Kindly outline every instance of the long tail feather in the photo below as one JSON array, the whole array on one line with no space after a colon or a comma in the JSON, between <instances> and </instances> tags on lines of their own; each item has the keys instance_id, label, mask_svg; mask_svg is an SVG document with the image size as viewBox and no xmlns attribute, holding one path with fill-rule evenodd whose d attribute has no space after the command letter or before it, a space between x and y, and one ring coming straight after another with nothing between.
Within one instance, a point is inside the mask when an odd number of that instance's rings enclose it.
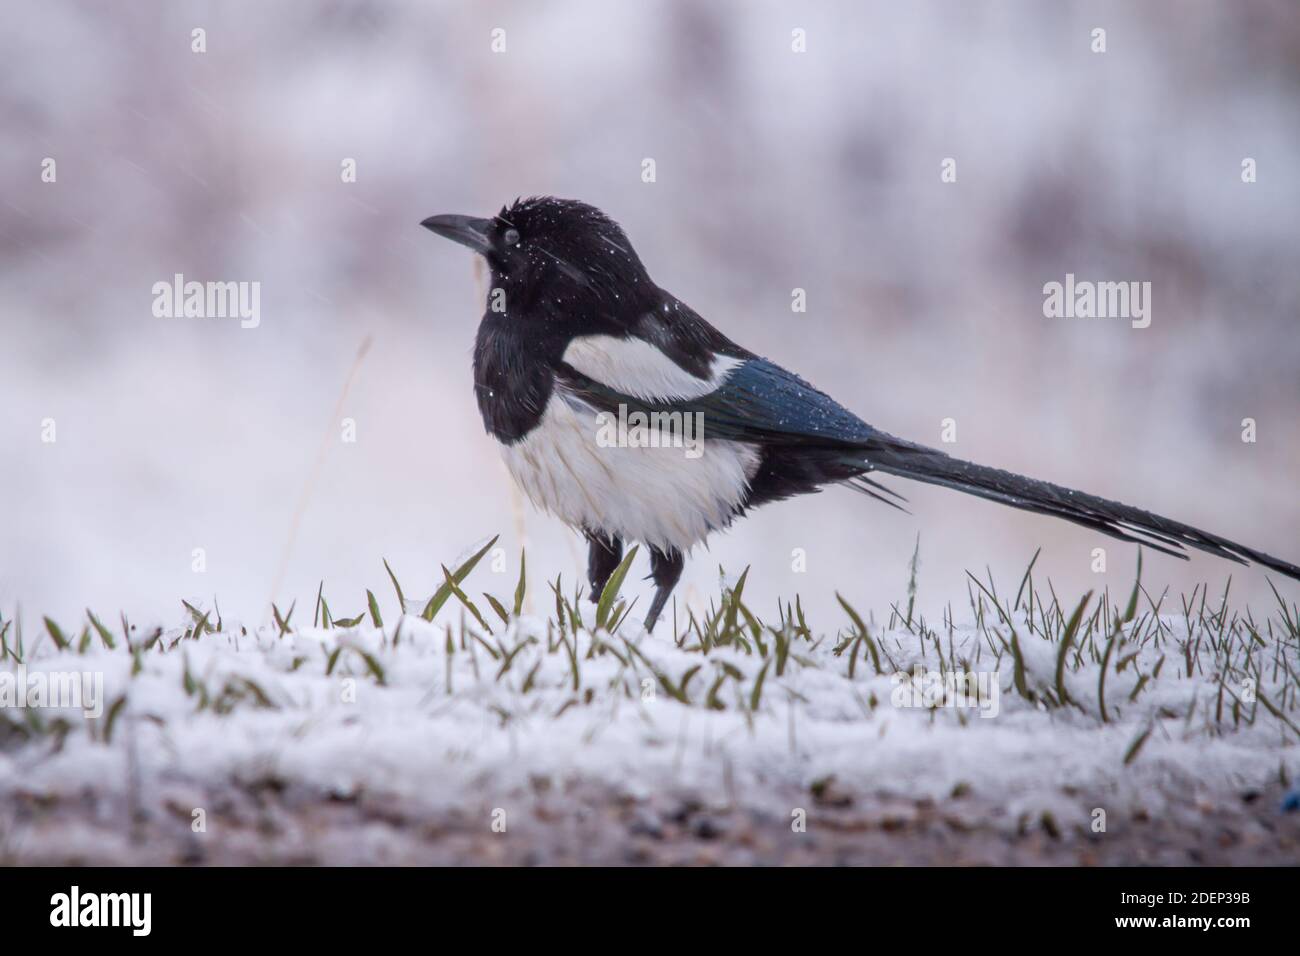
<instances>
[{"instance_id":1,"label":"long tail feather","mask_svg":"<svg viewBox=\"0 0 1300 956\"><path fill-rule=\"evenodd\" d=\"M1194 527L1111 500L1005 471L956 459L935 450L882 435L863 452L865 460L872 470L958 490L1021 509L1064 519L1118 539L1143 545L1186 560L1185 547L1193 548L1239 563L1254 562L1300 581L1300 567Z\"/></svg>"}]
</instances>

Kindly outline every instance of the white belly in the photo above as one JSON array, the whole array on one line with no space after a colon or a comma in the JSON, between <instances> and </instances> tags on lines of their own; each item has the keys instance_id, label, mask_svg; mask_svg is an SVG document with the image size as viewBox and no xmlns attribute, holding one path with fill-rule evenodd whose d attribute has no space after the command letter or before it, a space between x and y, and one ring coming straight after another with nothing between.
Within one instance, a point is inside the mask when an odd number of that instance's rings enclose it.
<instances>
[{"instance_id":1,"label":"white belly","mask_svg":"<svg viewBox=\"0 0 1300 956\"><path fill-rule=\"evenodd\" d=\"M596 410L558 389L551 396L540 424L521 441L501 449L511 475L538 508L551 512L572 527L613 534L664 550L677 549L684 553L714 530L727 527L744 497L760 459L752 445L727 441L692 441L689 425L681 429L677 446L660 439L661 447L647 447L654 438L651 429L633 425L619 434L610 419L598 420ZM615 434L626 443L610 444Z\"/></svg>"}]
</instances>

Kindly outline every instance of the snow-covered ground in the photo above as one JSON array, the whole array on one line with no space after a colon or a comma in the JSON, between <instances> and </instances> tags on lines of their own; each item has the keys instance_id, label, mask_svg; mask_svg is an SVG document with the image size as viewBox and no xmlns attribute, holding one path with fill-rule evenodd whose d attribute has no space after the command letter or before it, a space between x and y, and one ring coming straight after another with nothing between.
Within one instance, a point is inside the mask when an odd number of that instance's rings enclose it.
<instances>
[{"instance_id":1,"label":"snow-covered ground","mask_svg":"<svg viewBox=\"0 0 1300 956\"><path fill-rule=\"evenodd\" d=\"M1114 627L1124 607L1089 603L1062 654L1075 599L1045 608L1040 594L998 595L1000 606L976 586L966 625L892 619L860 630L847 611L840 622L757 621L724 589L716 618L647 635L631 617L611 634L594 626L597 607L583 599L576 624L568 605L547 618L514 615L507 595L498 613L477 599L482 624L452 595L432 621L394 608L380 627L368 611L355 623L309 626L302 606L288 623L249 627L208 619L124 639L120 626L26 630L20 666L13 627L8 627L0 692L0 860L121 862L652 861L679 836L709 860L830 862L845 845L864 848L855 861L1009 859L989 847L1033 838L1050 859L1194 862L1236 846L1244 861L1297 858L1300 816L1281 807L1299 772L1300 683L1296 635L1279 613L1252 622L1200 594L1155 616L1144 593L1129 623ZM34 707L37 692L87 674L81 708ZM935 699L933 691L956 673L973 675L975 700ZM1134 827L1172 821L1154 851ZM971 855L961 833L978 833L984 850ZM890 855L911 837L925 850Z\"/></svg>"}]
</instances>

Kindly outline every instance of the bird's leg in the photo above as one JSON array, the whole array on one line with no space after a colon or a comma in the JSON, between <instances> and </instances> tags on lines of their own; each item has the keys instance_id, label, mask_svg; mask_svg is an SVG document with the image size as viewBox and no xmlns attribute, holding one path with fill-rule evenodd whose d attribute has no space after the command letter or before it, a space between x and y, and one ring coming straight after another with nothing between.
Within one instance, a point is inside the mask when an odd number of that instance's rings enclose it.
<instances>
[{"instance_id":1,"label":"bird's leg","mask_svg":"<svg viewBox=\"0 0 1300 956\"><path fill-rule=\"evenodd\" d=\"M676 549L665 552L651 547L651 576L656 584L657 589L644 625L647 631L652 631L670 595L677 583L683 571L685 562L684 555Z\"/></svg>"},{"instance_id":2,"label":"bird's leg","mask_svg":"<svg viewBox=\"0 0 1300 956\"><path fill-rule=\"evenodd\" d=\"M594 603L598 602L608 580L623 558L623 542L620 537L604 535L587 531L585 535L589 543L588 576L591 591L588 599Z\"/></svg>"}]
</instances>

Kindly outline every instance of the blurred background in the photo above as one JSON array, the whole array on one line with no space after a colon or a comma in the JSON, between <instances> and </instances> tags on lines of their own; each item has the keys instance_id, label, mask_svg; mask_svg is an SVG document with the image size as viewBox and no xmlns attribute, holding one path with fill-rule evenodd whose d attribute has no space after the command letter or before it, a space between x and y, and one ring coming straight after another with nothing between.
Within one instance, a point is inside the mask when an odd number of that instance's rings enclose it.
<instances>
[{"instance_id":1,"label":"blurred background","mask_svg":"<svg viewBox=\"0 0 1300 956\"><path fill-rule=\"evenodd\" d=\"M470 591L510 592L525 542L535 604L548 606L544 578L580 574L585 552L575 534L521 502L481 425L471 393L470 353L484 293L471 256L417 226L434 212L489 214L518 195L553 193L597 204L624 225L653 277L734 338L798 371L881 429L936 445L945 417L957 421L951 453L1145 506L1293 561L1300 560L1300 178L1300 6L1289 0L1112 3L410 2L145 2L110 4L9 0L0 56L0 613L74 617L84 608L172 625L184 619L181 597L252 624L265 619L270 597L308 616L320 581L337 617L360 612L368 586L391 608L385 556L412 597L432 592L444 563L496 532L506 552L496 577L485 562ZM761 616L795 593L833 629L836 589L880 619L904 595L909 557L920 534L919 606L966 613L966 568L1013 590L1033 553L1062 596L1105 585L1126 596L1136 559L1131 546L950 492L893 481L912 501L910 517L842 489L762 509L692 557L680 597L699 603L716 588L718 569L752 567L746 598ZM1042 286L1071 272L1081 279L1151 281L1152 324L1044 318ZM260 327L229 319L155 318L152 285L180 273L193 280L261 282ZM1201 556L1187 564L1150 554L1144 577L1155 593L1234 578L1233 594L1272 605L1264 575ZM322 446L325 452L277 589L294 515ZM334 407L365 337L373 340L337 416ZM957 183L939 181L944 158L957 159ZM1108 572L1091 571L1095 546L1107 548ZM1258 182L1242 183L1243 158L1257 160ZM339 417L355 420L356 442L342 442ZM807 312L791 312L793 288L806 289ZM1257 421L1257 442L1240 440L1245 417ZM206 30L206 53L191 52L193 29ZM1106 29L1106 53L1091 52L1095 27ZM56 159L57 181L41 181L44 158ZM643 159L655 159L656 182L641 181ZM356 183L342 182L343 160L356 160ZM806 53L792 52L794 29L806 30Z\"/></svg>"}]
</instances>

